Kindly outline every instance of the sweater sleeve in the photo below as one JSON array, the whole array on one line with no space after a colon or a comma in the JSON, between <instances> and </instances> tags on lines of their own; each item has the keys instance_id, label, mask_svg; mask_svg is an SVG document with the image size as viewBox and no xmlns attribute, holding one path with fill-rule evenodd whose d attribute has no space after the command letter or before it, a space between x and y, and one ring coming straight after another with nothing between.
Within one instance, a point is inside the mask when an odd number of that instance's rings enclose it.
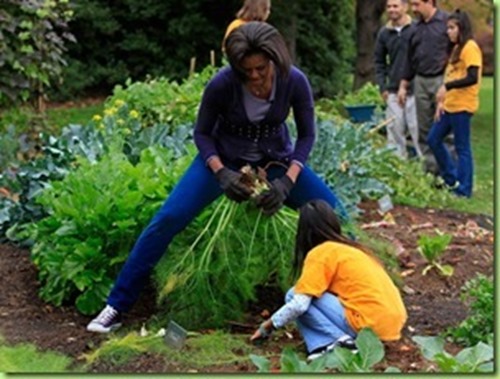
<instances>
[{"instance_id":1,"label":"sweater sleeve","mask_svg":"<svg viewBox=\"0 0 500 379\"><path fill-rule=\"evenodd\" d=\"M301 315L306 312L310 305L312 300L312 296L301 294L294 294L293 298L272 315L271 319L274 327L279 328L296 319Z\"/></svg>"},{"instance_id":2,"label":"sweater sleeve","mask_svg":"<svg viewBox=\"0 0 500 379\"><path fill-rule=\"evenodd\" d=\"M291 159L299 162L304 165L307 160L315 140L314 102L311 87L305 75L301 72L297 70L294 79L295 80L291 102L292 107L297 130L297 140L295 144L294 152L292 154Z\"/></svg>"},{"instance_id":3,"label":"sweater sleeve","mask_svg":"<svg viewBox=\"0 0 500 379\"><path fill-rule=\"evenodd\" d=\"M445 83L446 90L462 88L470 86L476 84L478 81L478 75L479 67L477 66L471 66L467 67L467 75L463 78L455 80Z\"/></svg>"},{"instance_id":4,"label":"sweater sleeve","mask_svg":"<svg viewBox=\"0 0 500 379\"><path fill-rule=\"evenodd\" d=\"M211 157L218 154L212 134L220 114L222 110L222 106L218 100L225 98L222 94L223 92L222 80L220 74L219 74L208 83L204 91L198 113L194 133L194 141L202 157L205 162Z\"/></svg>"}]
</instances>

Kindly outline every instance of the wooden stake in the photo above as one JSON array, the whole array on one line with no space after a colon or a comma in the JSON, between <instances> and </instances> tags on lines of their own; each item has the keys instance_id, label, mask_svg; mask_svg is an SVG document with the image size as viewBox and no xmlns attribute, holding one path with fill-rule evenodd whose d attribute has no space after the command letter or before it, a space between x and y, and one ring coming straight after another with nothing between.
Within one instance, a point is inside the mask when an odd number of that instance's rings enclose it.
<instances>
[{"instance_id":1,"label":"wooden stake","mask_svg":"<svg viewBox=\"0 0 500 379\"><path fill-rule=\"evenodd\" d=\"M215 54L214 50L211 50L210 53L210 61L212 66L215 66Z\"/></svg>"},{"instance_id":2,"label":"wooden stake","mask_svg":"<svg viewBox=\"0 0 500 379\"><path fill-rule=\"evenodd\" d=\"M395 120L395 116L393 116L388 119L385 120L370 130L369 130L367 134L370 135L375 133Z\"/></svg>"},{"instance_id":3,"label":"wooden stake","mask_svg":"<svg viewBox=\"0 0 500 379\"><path fill-rule=\"evenodd\" d=\"M191 77L194 73L196 64L196 57L192 57L190 61L189 77L190 75Z\"/></svg>"}]
</instances>

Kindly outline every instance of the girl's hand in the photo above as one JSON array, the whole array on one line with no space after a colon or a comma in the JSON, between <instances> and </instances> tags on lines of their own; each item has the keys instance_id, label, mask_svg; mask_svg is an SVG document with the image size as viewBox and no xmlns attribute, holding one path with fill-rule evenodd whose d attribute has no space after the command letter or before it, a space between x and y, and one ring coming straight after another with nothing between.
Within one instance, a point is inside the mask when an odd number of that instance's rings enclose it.
<instances>
[{"instance_id":1,"label":"girl's hand","mask_svg":"<svg viewBox=\"0 0 500 379\"><path fill-rule=\"evenodd\" d=\"M258 340L263 339L263 337L260 332L258 328L250 338L250 341L253 342L257 341Z\"/></svg>"},{"instance_id":2,"label":"girl's hand","mask_svg":"<svg viewBox=\"0 0 500 379\"><path fill-rule=\"evenodd\" d=\"M436 111L434 117L434 121L439 121L441 117L444 112L444 103L442 102L438 102L437 104Z\"/></svg>"},{"instance_id":3,"label":"girl's hand","mask_svg":"<svg viewBox=\"0 0 500 379\"><path fill-rule=\"evenodd\" d=\"M436 101L437 103L441 103L445 101L444 100L446 92L446 88L444 84L442 85L441 85L436 94Z\"/></svg>"},{"instance_id":4,"label":"girl's hand","mask_svg":"<svg viewBox=\"0 0 500 379\"><path fill-rule=\"evenodd\" d=\"M271 319L267 319L269 320L264 321L254 333L250 338L250 341L255 342L265 339L269 337L273 329L273 325Z\"/></svg>"}]
</instances>

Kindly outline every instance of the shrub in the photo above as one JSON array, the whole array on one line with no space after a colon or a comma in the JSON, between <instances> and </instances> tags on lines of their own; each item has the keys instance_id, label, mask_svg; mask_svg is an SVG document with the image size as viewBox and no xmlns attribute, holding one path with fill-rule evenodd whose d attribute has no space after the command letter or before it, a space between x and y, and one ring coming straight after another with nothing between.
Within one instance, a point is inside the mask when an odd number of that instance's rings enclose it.
<instances>
[{"instance_id":1,"label":"shrub","mask_svg":"<svg viewBox=\"0 0 500 379\"><path fill-rule=\"evenodd\" d=\"M43 95L43 87L51 85L52 81L60 77L62 68L66 63L63 56L66 49L65 43L69 41L75 42L74 36L67 31L67 23L71 18L74 12L68 8L69 0L40 1L16 0L4 0L0 14L0 62L2 62L2 69L0 73L0 105L10 102L26 101L33 94L39 96Z\"/></svg>"},{"instance_id":2,"label":"shrub","mask_svg":"<svg viewBox=\"0 0 500 379\"><path fill-rule=\"evenodd\" d=\"M368 105L385 106L384 102L382 98L378 87L372 83L368 82L359 89L348 93L343 97L342 102L345 106L362 105Z\"/></svg>"},{"instance_id":3,"label":"shrub","mask_svg":"<svg viewBox=\"0 0 500 379\"><path fill-rule=\"evenodd\" d=\"M387 193L392 193L390 186L377 178L377 172L390 161L391 151L385 147L377 148L367 134L370 128L368 124L357 126L346 120L339 119L338 123L319 120L317 124L318 135L308 163L313 170L332 188L343 202L349 213L357 213L357 206L363 198L379 197Z\"/></svg>"},{"instance_id":4,"label":"shrub","mask_svg":"<svg viewBox=\"0 0 500 379\"><path fill-rule=\"evenodd\" d=\"M170 134L178 126L184 124L194 124L196 117L198 108L205 85L218 70L215 66L207 66L203 71L194 74L181 82L181 84L163 77L148 79L143 82L135 82L127 81L125 87L118 85L114 88L112 96L106 101L105 110L105 114L111 110L116 108L116 103L125 104L129 109L137 111L139 120L145 127L160 123L168 126Z\"/></svg>"},{"instance_id":5,"label":"shrub","mask_svg":"<svg viewBox=\"0 0 500 379\"><path fill-rule=\"evenodd\" d=\"M469 303L470 307L470 312L468 317L459 326L450 329L445 333L453 338L453 340L465 346L471 346L480 342L489 344L493 344L494 336L494 327L495 323L494 318L494 288L492 279L480 275L465 284L462 289L462 301Z\"/></svg>"},{"instance_id":6,"label":"shrub","mask_svg":"<svg viewBox=\"0 0 500 379\"><path fill-rule=\"evenodd\" d=\"M100 309L108 293L119 268L125 260L133 242L179 178L175 173L183 172L189 158L177 160L172 160L172 153L161 148L152 147L144 151L138 164L134 167L123 153L111 151L97 163L81 160L79 168L69 174L61 181L55 182L41 194L39 201L51 215L30 226L29 233L31 238L36 241L32 251L32 258L38 268L41 285L40 295L46 301L59 305L66 301L75 301L77 307L83 314L92 314Z\"/></svg>"}]
</instances>

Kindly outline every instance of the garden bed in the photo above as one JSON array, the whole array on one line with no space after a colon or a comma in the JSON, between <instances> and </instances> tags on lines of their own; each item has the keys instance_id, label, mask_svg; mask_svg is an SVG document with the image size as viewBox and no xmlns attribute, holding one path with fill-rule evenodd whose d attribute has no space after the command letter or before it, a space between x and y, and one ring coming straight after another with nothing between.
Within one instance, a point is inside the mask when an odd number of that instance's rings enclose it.
<instances>
[{"instance_id":1,"label":"garden bed","mask_svg":"<svg viewBox=\"0 0 500 379\"><path fill-rule=\"evenodd\" d=\"M467 214L446 210L422 209L396 205L391 212L393 218L374 227L375 223L383 220L374 203L366 203L361 206L365 210L360 221L367 233L392 242L397 247L399 267L402 278L402 291L409 316L402 338L399 342L386 343L386 358L377 367L377 371L389 366L397 367L404 372L422 372L430 365L422 357L419 350L410 338L414 335L437 335L449 327L458 325L468 315L468 310L459 297L461 287L479 273L491 275L494 269L493 263L494 247L492 218L486 216ZM28 251L9 245L0 245L0 334L9 345L25 342L34 344L42 350L58 351L75 359L75 364L81 363L82 355L96 349L107 337L85 332L85 326L91 318L77 314L74 307L53 307L42 302L37 295L38 284L35 269L30 260ZM435 234L435 228L454 237L443 256L443 262L454 266L454 274L448 278L441 277L433 268L424 277L421 273L427 262L417 253L417 239L422 234ZM123 365L100 362L91 367L89 371L102 373L123 372L191 372L193 368L148 353L137 356ZM251 333L252 329L246 325L257 325L262 318L261 313L276 310L281 304L281 295L262 292L262 302L251 307L247 319L240 325L227 323L233 333ZM274 353L272 361L277 363L283 346L290 346L300 353L304 348L298 335L296 331L288 335L280 331L271 341L254 349L256 354ZM126 325L137 325L137 330L154 312L154 301L152 297L144 295L134 309L125 318ZM239 372L256 371L256 367L249 361L229 365L215 365L197 371L212 372ZM446 345L450 352L456 353L460 348L454 345Z\"/></svg>"}]
</instances>

